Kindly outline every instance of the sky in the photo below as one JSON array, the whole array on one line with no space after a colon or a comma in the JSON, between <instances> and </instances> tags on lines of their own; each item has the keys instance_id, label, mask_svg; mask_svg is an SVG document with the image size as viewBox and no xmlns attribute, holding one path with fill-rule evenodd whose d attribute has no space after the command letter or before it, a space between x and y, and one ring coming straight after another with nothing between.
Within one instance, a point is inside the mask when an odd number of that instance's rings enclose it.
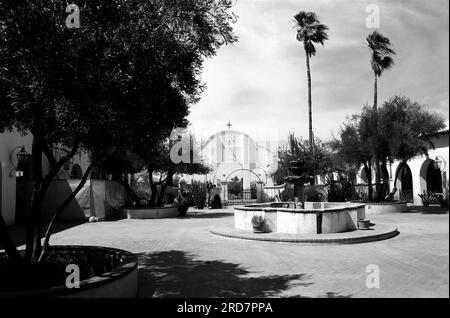
<instances>
[{"instance_id":1,"label":"sky","mask_svg":"<svg viewBox=\"0 0 450 318\"><path fill-rule=\"evenodd\" d=\"M449 0L379 0L235 0L233 11L240 17L233 28L240 41L233 45L222 47L216 56L205 61L202 80L208 86L200 102L192 106L189 118L196 136L206 139L215 132L227 129L226 124L230 121L233 129L245 132L254 137L262 131L270 131L284 141L289 131L308 139L308 120L306 62L302 43L297 42L293 16L300 11L314 11L322 22L329 27L329 39L324 46L317 45L317 55L311 59L313 114L313 128L315 136L325 141L336 135L347 116L359 112L365 103L373 103L373 84L374 76L370 66L370 53L365 44L365 37L374 30L366 27L367 5L376 4L380 10L380 27L378 31L389 37L396 52L394 68L384 73L378 84L379 104L396 95L404 95L425 105L427 109L442 113L449 120Z\"/></svg>"}]
</instances>

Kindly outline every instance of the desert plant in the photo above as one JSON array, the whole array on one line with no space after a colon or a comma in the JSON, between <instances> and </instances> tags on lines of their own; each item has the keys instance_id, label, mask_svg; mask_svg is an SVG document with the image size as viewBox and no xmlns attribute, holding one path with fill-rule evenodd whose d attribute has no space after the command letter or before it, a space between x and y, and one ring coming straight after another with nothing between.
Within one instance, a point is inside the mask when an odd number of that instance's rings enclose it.
<instances>
[{"instance_id":1,"label":"desert plant","mask_svg":"<svg viewBox=\"0 0 450 318\"><path fill-rule=\"evenodd\" d=\"M266 219L262 216L258 215L254 215L251 220L252 225L254 229L261 231L264 231L266 228L267 223Z\"/></svg>"},{"instance_id":2,"label":"desert plant","mask_svg":"<svg viewBox=\"0 0 450 318\"><path fill-rule=\"evenodd\" d=\"M206 189L206 185L205 185L200 182L193 182L192 187L192 193L195 204L195 205L198 209L202 209L205 207L206 203L207 196Z\"/></svg>"}]
</instances>

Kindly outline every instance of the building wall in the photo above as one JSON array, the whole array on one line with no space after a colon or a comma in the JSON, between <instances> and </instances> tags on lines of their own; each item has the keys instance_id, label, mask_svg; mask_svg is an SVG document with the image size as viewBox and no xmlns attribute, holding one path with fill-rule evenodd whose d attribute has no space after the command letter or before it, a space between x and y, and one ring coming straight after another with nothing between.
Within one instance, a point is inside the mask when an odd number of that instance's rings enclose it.
<instances>
[{"instance_id":1,"label":"building wall","mask_svg":"<svg viewBox=\"0 0 450 318\"><path fill-rule=\"evenodd\" d=\"M250 188L251 181L257 181L259 177L263 182L269 182L268 178L270 166L274 167L277 162L276 154L265 148L259 145L249 136L243 132L232 130L228 130L217 133L211 136L201 149L201 155L207 164L213 167L213 171L207 176L207 180L217 183L224 180L228 175L230 179L236 176L243 179L244 188ZM239 169L247 169L253 171L254 174L248 171ZM204 181L204 176L202 176L200 181ZM230 174L236 170L240 170L230 175ZM186 180L190 177L184 177Z\"/></svg>"},{"instance_id":2,"label":"building wall","mask_svg":"<svg viewBox=\"0 0 450 318\"><path fill-rule=\"evenodd\" d=\"M438 157L443 163L443 168L441 171L443 187L443 192L445 197L448 198L449 176L449 134L447 133L435 136L432 140L435 146L435 149L430 149L428 155L429 156L421 156L413 159L407 162L412 174L414 202L415 205L423 205L420 196L418 195L423 193L427 189L426 176L426 170L429 164ZM394 187L394 182L395 174L401 162L396 161L392 166L391 189ZM399 194L397 193L395 198L399 199Z\"/></svg>"},{"instance_id":3,"label":"building wall","mask_svg":"<svg viewBox=\"0 0 450 318\"><path fill-rule=\"evenodd\" d=\"M7 225L14 224L15 220L16 194L16 179L14 167L10 159L12 150L16 147L24 145L27 152L31 153L32 136L23 136L16 132L8 132L0 135L0 163L1 167L0 176L0 203L1 213Z\"/></svg>"},{"instance_id":4,"label":"building wall","mask_svg":"<svg viewBox=\"0 0 450 318\"><path fill-rule=\"evenodd\" d=\"M23 202L22 208L26 209L30 207L29 202L31 197L33 182L31 181L24 183L17 194L17 182L14 167L11 161L11 153L16 147L25 146L25 150L31 154L33 137L30 135L22 136L19 132L13 131L0 134L0 163L1 167L0 174L0 201L1 213L4 218L7 225L11 225L20 221L16 219L16 201L17 197ZM79 165L81 169L81 173L85 172L89 164L89 156L85 153L81 153L74 156L72 160L61 171L49 189L45 199L44 206L51 206L55 196L57 196L55 189L61 192L61 182L65 182L63 188L69 190L65 192L67 196L70 194L70 187L67 182L70 178L70 174L74 165ZM79 207L72 203L65 214L70 215L80 215L80 219L85 214L79 213ZM48 169L48 162L45 156L43 156L43 174L47 173ZM57 160L61 158L66 152L55 149L54 154ZM15 164L17 163L16 154L20 149L14 150L13 159ZM19 214L19 219L24 217Z\"/></svg>"}]
</instances>

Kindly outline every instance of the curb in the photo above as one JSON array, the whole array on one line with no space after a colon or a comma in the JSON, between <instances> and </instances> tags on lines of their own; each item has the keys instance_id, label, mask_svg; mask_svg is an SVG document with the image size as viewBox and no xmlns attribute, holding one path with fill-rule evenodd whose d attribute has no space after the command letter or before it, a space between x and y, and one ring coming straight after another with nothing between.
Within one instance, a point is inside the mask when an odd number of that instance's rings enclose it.
<instances>
[{"instance_id":1,"label":"curb","mask_svg":"<svg viewBox=\"0 0 450 318\"><path fill-rule=\"evenodd\" d=\"M250 232L248 234L244 233L240 234L212 229L208 231L214 235L230 238L248 240L256 241L273 242L296 243L319 244L332 244L336 245L341 244L356 244L365 243L384 240L392 238L400 234L397 228L393 227L389 227L389 230L379 233L372 235L364 235L352 237L347 236L332 238L311 238L310 236L303 238L300 237L296 238L265 237L258 237L254 235ZM343 235L346 233L337 233Z\"/></svg>"}]
</instances>

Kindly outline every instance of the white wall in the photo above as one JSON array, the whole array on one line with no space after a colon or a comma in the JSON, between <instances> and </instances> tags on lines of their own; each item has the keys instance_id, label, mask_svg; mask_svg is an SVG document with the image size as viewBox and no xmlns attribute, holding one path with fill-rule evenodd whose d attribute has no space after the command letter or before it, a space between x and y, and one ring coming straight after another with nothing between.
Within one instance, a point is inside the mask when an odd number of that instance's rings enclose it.
<instances>
[{"instance_id":1,"label":"white wall","mask_svg":"<svg viewBox=\"0 0 450 318\"><path fill-rule=\"evenodd\" d=\"M22 136L16 132L0 134L0 163L1 167L0 176L0 203L1 213L3 216L7 225L14 224L15 220L16 192L16 180L14 168L10 160L11 152L15 147L24 145L27 152L31 153L32 136Z\"/></svg>"},{"instance_id":2,"label":"white wall","mask_svg":"<svg viewBox=\"0 0 450 318\"><path fill-rule=\"evenodd\" d=\"M433 138L433 142L436 148L429 150L428 158L425 156L421 156L408 161L407 163L411 170L413 183L414 203L416 205L422 205L422 201L418 195L423 193L426 188L426 180L421 175L421 168L426 169L426 160L434 160L440 156L439 160L443 161L444 168L442 172L444 192L448 197L449 164L449 134L446 133ZM396 171L401 162L396 161L392 166L392 175L391 188L392 190ZM398 199L398 192L397 197Z\"/></svg>"}]
</instances>

